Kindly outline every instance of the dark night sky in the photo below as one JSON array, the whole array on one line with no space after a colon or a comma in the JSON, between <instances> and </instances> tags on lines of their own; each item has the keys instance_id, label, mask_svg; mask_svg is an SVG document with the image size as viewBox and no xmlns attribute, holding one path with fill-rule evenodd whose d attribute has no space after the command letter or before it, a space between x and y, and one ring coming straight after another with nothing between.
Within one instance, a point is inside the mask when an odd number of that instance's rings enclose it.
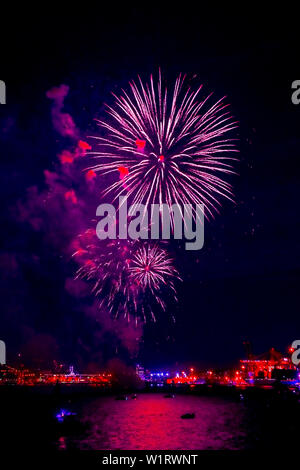
<instances>
[{"instance_id":1,"label":"dark night sky","mask_svg":"<svg viewBox=\"0 0 300 470\"><path fill-rule=\"evenodd\" d=\"M49 100L45 97L46 90L64 83L71 87L65 103L65 110L71 114L83 137L94 128L93 119L101 113L111 90L117 90L138 74L146 77L160 67L166 77L172 80L180 71L198 75L207 92L214 91L218 97L226 95L240 124L238 145L240 150L239 176L233 178L237 205L225 203L219 216L205 228L205 247L197 253L177 252L177 259L185 281L179 288L179 304L176 308L176 325L163 318L157 323L146 327L139 357L149 366L185 363L223 365L232 363L243 355L242 340L251 340L256 354L273 347L284 351L290 342L299 337L299 181L300 106L291 103L291 82L300 78L296 25L291 18L269 12L266 18L259 12L218 10L204 11L200 2L197 9L175 10L129 8L81 11L64 14L53 6L51 12L42 9L33 16L29 11L19 12L18 20L11 13L7 17L7 28L1 31L1 53L0 78L7 83L7 105L0 107L1 176L0 191L3 202L1 232L1 292L0 337L7 342L9 361L20 350L31 351L43 344L45 360L52 355L81 368L92 362L101 364L118 352L121 359L130 360L130 355L111 331L95 334L95 320L83 313L76 299L65 292L65 279L72 276L73 266L28 225L18 222L15 213L17 202L24 199L28 187L36 185L42 191L44 183L43 169L52 169L61 143L51 124Z\"/></svg>"}]
</instances>

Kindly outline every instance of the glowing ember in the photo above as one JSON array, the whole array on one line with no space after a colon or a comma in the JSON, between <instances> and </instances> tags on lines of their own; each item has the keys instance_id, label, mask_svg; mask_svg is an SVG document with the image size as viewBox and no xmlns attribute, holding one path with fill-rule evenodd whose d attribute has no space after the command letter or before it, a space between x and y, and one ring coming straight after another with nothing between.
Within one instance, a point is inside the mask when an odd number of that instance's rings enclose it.
<instances>
[{"instance_id":1,"label":"glowing ember","mask_svg":"<svg viewBox=\"0 0 300 470\"><path fill-rule=\"evenodd\" d=\"M92 147L86 142L81 140L79 140L78 145L79 148L83 150L91 150Z\"/></svg>"},{"instance_id":2,"label":"glowing ember","mask_svg":"<svg viewBox=\"0 0 300 470\"><path fill-rule=\"evenodd\" d=\"M69 151L68 150L64 150L59 156L59 158L62 164L69 164L73 163L74 159L74 155Z\"/></svg>"},{"instance_id":3,"label":"glowing ember","mask_svg":"<svg viewBox=\"0 0 300 470\"><path fill-rule=\"evenodd\" d=\"M89 181L93 180L96 176L96 173L92 170L88 170L85 175L86 180Z\"/></svg>"},{"instance_id":4,"label":"glowing ember","mask_svg":"<svg viewBox=\"0 0 300 470\"><path fill-rule=\"evenodd\" d=\"M127 167L121 166L118 169L118 170L120 174L120 178L122 179L126 177L129 173L129 171Z\"/></svg>"}]
</instances>

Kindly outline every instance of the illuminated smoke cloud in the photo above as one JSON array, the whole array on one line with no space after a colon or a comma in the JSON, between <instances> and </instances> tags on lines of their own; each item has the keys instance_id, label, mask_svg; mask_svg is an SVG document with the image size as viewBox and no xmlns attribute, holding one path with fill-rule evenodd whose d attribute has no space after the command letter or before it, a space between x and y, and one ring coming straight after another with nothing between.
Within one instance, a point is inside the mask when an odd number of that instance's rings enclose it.
<instances>
[{"instance_id":1,"label":"illuminated smoke cloud","mask_svg":"<svg viewBox=\"0 0 300 470\"><path fill-rule=\"evenodd\" d=\"M29 226L32 231L39 233L43 246L46 252L49 248L59 260L63 269L76 271L76 266L71 256L74 251L79 234L85 232L91 225L91 221L94 216L99 193L95 185L96 174L92 171L83 171L82 162L91 147L84 139L80 138L80 134L74 123L72 117L62 112L64 100L69 90L64 84L48 91L46 96L52 100L52 120L54 128L63 138L67 137L64 148L58 152L58 159L51 169L44 169L44 187L41 191L36 185L27 189L25 198L18 202L15 214L18 221ZM83 367L90 361L103 361L101 350L106 348L110 351L115 347L115 353L121 350L132 358L137 354L142 333L140 325L133 322L129 325L126 320L113 321L109 316L105 308L100 309L98 304L91 304L90 288L87 283L81 280L75 280L67 276L64 283L64 288L67 295L76 299L79 315L85 315L87 325L91 325L89 319L93 319L92 329L86 337L94 337L90 344L78 336L77 345L81 353L76 357L77 363ZM31 328L24 325L22 337L26 340L33 335L39 335L39 331L30 334ZM29 257L36 257L34 246L31 253L27 258L26 263L31 263ZM62 326L68 316L67 312L61 318ZM3 263L13 263L8 258L4 257ZM31 345L26 345L26 350L31 348L32 340L28 339ZM41 265L40 269L47 269Z\"/></svg>"}]
</instances>

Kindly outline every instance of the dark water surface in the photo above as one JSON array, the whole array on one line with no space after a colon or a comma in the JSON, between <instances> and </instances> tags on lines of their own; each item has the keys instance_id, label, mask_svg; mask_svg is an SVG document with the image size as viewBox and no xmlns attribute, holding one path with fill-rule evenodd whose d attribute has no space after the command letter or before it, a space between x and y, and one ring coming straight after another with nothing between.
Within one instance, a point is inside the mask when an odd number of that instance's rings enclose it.
<instances>
[{"instance_id":1,"label":"dark water surface","mask_svg":"<svg viewBox=\"0 0 300 470\"><path fill-rule=\"evenodd\" d=\"M242 449L246 447L247 430L245 419L245 409L242 403L229 401L218 397L206 397L178 395L173 398L166 398L159 394L140 394L136 400L130 398L126 401L119 401L112 397L104 397L98 398L83 406L80 413L82 422L88 423L88 427L83 436L59 438L57 445L61 449L72 447L97 450L104 449L148 449L174 450L181 449ZM195 413L195 419L182 419L181 415L187 413Z\"/></svg>"}]
</instances>

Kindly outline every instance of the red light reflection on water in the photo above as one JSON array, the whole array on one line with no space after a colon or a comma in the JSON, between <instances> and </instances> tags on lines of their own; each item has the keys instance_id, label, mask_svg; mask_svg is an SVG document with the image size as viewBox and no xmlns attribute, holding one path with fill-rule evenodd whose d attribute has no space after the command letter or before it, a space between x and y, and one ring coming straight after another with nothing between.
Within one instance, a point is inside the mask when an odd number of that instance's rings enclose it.
<instances>
[{"instance_id":1,"label":"red light reflection on water","mask_svg":"<svg viewBox=\"0 0 300 470\"><path fill-rule=\"evenodd\" d=\"M117 401L112 397L102 397L85 406L82 411L83 420L90 424L86 437L76 444L79 448L99 450L104 449L158 449L180 449L184 450L193 449L242 449L246 431L243 426L243 409L241 403L235 403L218 398L212 398L193 396L175 396L175 398L164 398L163 394L152 394L140 394L135 401L130 398L126 401ZM188 420L181 419L182 414L195 413L195 418Z\"/></svg>"}]
</instances>

